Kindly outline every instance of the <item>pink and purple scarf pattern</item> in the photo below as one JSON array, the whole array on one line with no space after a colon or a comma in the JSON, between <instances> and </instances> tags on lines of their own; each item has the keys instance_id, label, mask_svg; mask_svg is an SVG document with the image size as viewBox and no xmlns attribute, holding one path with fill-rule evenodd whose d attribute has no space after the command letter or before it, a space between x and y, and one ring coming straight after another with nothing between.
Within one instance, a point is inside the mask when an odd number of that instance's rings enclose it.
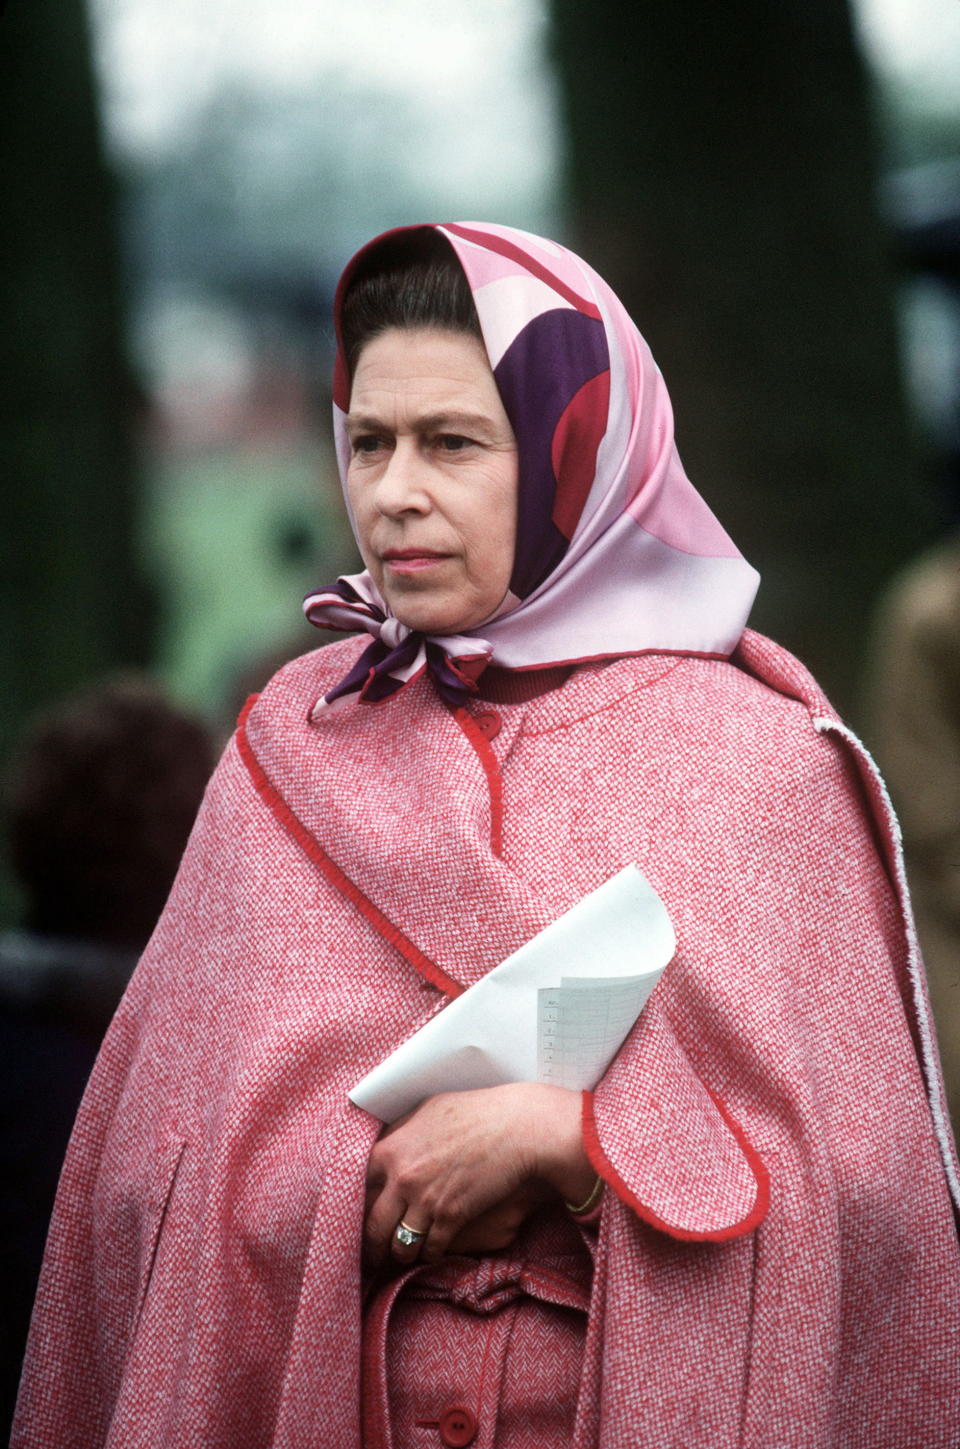
<instances>
[{"instance_id":1,"label":"pink and purple scarf pattern","mask_svg":"<svg viewBox=\"0 0 960 1449\"><path fill-rule=\"evenodd\" d=\"M520 476L517 542L510 590L493 617L461 636L422 636L392 617L367 573L341 578L334 586L309 594L303 605L308 618L319 627L369 631L375 638L346 678L319 702L315 715L355 695L370 704L389 697L427 667L442 697L452 704L463 702L487 662L521 670L653 651L725 658L736 647L759 581L687 478L675 448L671 399L648 347L614 293L586 263L560 245L518 230L488 223L455 223L438 227L456 252L470 285L494 378L517 438ZM339 355L334 384L334 426L341 480L345 482L349 451L345 422L350 386ZM363 248L345 270L338 293L340 299Z\"/></svg>"}]
</instances>

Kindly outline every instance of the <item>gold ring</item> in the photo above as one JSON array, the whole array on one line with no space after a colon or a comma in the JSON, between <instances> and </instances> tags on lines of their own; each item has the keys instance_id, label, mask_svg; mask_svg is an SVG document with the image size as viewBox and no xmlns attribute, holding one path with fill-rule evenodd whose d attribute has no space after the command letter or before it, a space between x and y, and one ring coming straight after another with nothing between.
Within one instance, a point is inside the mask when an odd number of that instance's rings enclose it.
<instances>
[{"instance_id":1,"label":"gold ring","mask_svg":"<svg viewBox=\"0 0 960 1449\"><path fill-rule=\"evenodd\" d=\"M397 1242L406 1247L414 1246L425 1240L428 1235L427 1231L421 1231L414 1229L401 1219L395 1231L394 1235Z\"/></svg>"}]
</instances>

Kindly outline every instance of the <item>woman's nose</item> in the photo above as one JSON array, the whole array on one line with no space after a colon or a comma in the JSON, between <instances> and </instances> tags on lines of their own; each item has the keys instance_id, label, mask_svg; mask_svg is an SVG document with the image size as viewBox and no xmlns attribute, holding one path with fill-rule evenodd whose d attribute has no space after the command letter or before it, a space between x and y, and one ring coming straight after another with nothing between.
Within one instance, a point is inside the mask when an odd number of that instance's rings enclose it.
<instances>
[{"instance_id":1,"label":"woman's nose","mask_svg":"<svg viewBox=\"0 0 960 1449\"><path fill-rule=\"evenodd\" d=\"M377 508L385 515L390 516L412 511L421 513L429 510L430 502L425 473L427 465L415 448L405 446L399 441L394 447L378 479L375 496Z\"/></svg>"}]
</instances>

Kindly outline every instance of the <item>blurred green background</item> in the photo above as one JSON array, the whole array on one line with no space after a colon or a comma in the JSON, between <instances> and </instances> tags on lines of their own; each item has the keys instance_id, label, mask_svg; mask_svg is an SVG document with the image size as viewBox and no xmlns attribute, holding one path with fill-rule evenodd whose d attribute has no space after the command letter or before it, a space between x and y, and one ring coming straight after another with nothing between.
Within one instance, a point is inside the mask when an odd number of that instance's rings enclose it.
<instances>
[{"instance_id":1,"label":"blurred green background","mask_svg":"<svg viewBox=\"0 0 960 1449\"><path fill-rule=\"evenodd\" d=\"M719 8L688 0L659 8L612 0L356 0L351 4L209 0L10 0L0 22L0 90L6 106L0 189L4 201L3 326L0 330L0 475L3 487L0 754L6 762L32 712L116 666L142 664L221 730L277 662L320 641L298 615L302 593L357 563L341 513L327 430L331 290L346 256L369 235L400 222L462 218L499 220L556 236L579 248L626 300L657 354L675 400L678 440L688 471L764 579L753 622L801 654L854 719L871 608L892 573L952 520L960 347L956 233L960 186L960 9L925 0L738 0ZM0 887L0 924L17 915L10 882Z\"/></svg>"}]
</instances>

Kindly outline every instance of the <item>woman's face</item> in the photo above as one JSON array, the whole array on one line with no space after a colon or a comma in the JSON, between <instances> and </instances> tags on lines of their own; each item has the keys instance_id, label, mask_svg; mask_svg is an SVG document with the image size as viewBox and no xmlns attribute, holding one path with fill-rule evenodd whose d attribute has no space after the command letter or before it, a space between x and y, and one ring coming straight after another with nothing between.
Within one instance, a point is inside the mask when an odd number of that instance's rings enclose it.
<instances>
[{"instance_id":1,"label":"woman's face","mask_svg":"<svg viewBox=\"0 0 960 1449\"><path fill-rule=\"evenodd\" d=\"M409 628L432 634L454 634L481 624L497 609L507 592L513 564L516 530L518 471L517 443L480 340L469 334L433 328L387 330L364 345L355 368L347 423L351 447L347 487L365 565L395 616Z\"/></svg>"}]
</instances>

